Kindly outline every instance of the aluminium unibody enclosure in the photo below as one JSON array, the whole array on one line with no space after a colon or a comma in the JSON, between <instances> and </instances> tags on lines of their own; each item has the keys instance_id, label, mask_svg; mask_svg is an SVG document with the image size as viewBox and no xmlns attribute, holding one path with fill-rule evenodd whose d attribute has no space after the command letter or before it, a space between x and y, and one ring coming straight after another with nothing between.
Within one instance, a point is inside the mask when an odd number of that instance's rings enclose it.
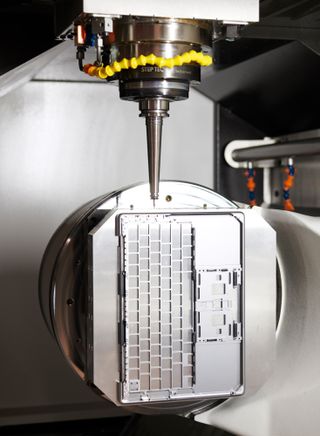
<instances>
[{"instance_id":1,"label":"aluminium unibody enclosure","mask_svg":"<svg viewBox=\"0 0 320 436\"><path fill-rule=\"evenodd\" d=\"M243 339L242 324L243 218L242 212L234 213L201 212L191 213L172 212L168 213L146 213L122 214L118 217L121 262L119 274L124 279L120 281L121 311L121 355L120 402L137 403L143 401L161 401L210 397L224 398L243 393L242 354Z\"/></svg>"}]
</instances>

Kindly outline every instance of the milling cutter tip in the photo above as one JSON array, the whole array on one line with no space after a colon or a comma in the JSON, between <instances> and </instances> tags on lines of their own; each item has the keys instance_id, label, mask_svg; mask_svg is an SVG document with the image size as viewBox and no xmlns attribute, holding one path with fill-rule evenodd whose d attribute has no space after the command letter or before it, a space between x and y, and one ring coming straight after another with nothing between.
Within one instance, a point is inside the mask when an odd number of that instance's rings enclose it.
<instances>
[{"instance_id":1,"label":"milling cutter tip","mask_svg":"<svg viewBox=\"0 0 320 436\"><path fill-rule=\"evenodd\" d=\"M151 200L155 201L159 199L159 193L154 191L153 192L150 185L150 196Z\"/></svg>"}]
</instances>

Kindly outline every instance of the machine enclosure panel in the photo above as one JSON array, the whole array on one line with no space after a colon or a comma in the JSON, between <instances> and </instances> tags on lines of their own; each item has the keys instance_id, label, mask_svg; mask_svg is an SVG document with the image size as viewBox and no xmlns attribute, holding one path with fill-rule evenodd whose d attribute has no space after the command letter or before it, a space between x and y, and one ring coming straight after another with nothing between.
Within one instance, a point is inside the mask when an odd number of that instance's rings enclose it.
<instances>
[{"instance_id":1,"label":"machine enclosure panel","mask_svg":"<svg viewBox=\"0 0 320 436\"><path fill-rule=\"evenodd\" d=\"M259 0L203 0L196 2L189 0L172 1L168 0L157 1L151 0L145 0L137 2L133 2L125 0L120 0L116 2L112 2L101 0L84 0L84 12L93 14L114 15L126 15L168 17L192 19L199 19L216 20L233 23L238 23L257 22L259 19Z\"/></svg>"}]
</instances>

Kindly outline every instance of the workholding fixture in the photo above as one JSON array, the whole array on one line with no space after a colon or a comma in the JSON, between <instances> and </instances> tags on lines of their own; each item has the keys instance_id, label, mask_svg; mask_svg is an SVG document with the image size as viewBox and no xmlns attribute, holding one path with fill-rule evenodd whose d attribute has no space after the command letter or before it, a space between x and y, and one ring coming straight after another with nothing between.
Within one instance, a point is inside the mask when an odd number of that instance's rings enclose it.
<instances>
[{"instance_id":1,"label":"workholding fixture","mask_svg":"<svg viewBox=\"0 0 320 436\"><path fill-rule=\"evenodd\" d=\"M119 406L134 407L138 413L184 413L213 406L223 399L243 395L245 386L244 359L244 346L246 339L244 320L245 292L254 292L255 279L260 280L260 293L264 288L264 279L268 285L268 297L272 296L275 282L266 280L273 274L275 265L275 240L273 230L252 210L239 209L235 204L203 187L179 182L161 182L156 209L148 196L148 184L139 185L101 197L85 205L77 211L58 229L47 248L42 265L40 281L42 308L48 326L58 342L63 353L77 374L101 395ZM255 264L253 253L259 253L259 269ZM269 251L265 250L261 241L269 242ZM259 224L259 239L253 236ZM245 237L249 241L245 247Z\"/></svg>"}]
</instances>

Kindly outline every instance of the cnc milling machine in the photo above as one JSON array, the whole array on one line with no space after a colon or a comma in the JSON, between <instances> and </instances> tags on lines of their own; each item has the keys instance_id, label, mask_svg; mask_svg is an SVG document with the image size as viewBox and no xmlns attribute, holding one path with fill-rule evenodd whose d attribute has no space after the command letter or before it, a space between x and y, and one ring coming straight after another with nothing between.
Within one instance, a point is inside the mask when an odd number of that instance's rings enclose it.
<instances>
[{"instance_id":1,"label":"cnc milling machine","mask_svg":"<svg viewBox=\"0 0 320 436\"><path fill-rule=\"evenodd\" d=\"M288 171L284 193L284 206L290 207L295 165L299 159L317 155L317 131L257 138L255 132L230 138L226 143L224 159L233 171L245 171L251 208L215 187L219 193L194 183L193 175L202 171L195 165L188 182L163 180L160 169L162 142L170 110L188 98L190 89L199 85L202 77L214 77L215 44L226 41L230 47L259 21L259 0L161 2L149 1L135 4L125 1L84 0L82 11L59 38L74 40L74 68L79 67L78 76L100 88L86 98L99 119L89 119L105 142L112 142L112 149L117 149L117 139L104 129L103 119L108 117L107 111L95 103L107 87L117 86L120 99L138 103L140 117L145 117L149 183L111 186L110 192L102 191L77 204L72 213L59 214L60 227L51 225L51 238L42 257L39 282L41 309L46 325L75 374L83 383L84 388L126 413L159 414L178 414L243 435L269 435L299 434L301 417L291 411L303 410L312 435L317 427L317 418L307 406L317 394L317 357L320 352L311 337L318 325L317 260L320 228L318 218L270 208L277 200L275 186L279 185L279 164ZM263 177L263 208L256 207L256 186ZM196 122L185 125L184 120L179 127L193 132L194 149L198 148ZM135 134L134 128L126 132L128 149ZM188 112L201 112L201 108L190 105ZM41 83L45 74L40 72L35 81ZM115 171L122 172L121 156ZM163 158L163 171L169 163Z\"/></svg>"}]
</instances>

